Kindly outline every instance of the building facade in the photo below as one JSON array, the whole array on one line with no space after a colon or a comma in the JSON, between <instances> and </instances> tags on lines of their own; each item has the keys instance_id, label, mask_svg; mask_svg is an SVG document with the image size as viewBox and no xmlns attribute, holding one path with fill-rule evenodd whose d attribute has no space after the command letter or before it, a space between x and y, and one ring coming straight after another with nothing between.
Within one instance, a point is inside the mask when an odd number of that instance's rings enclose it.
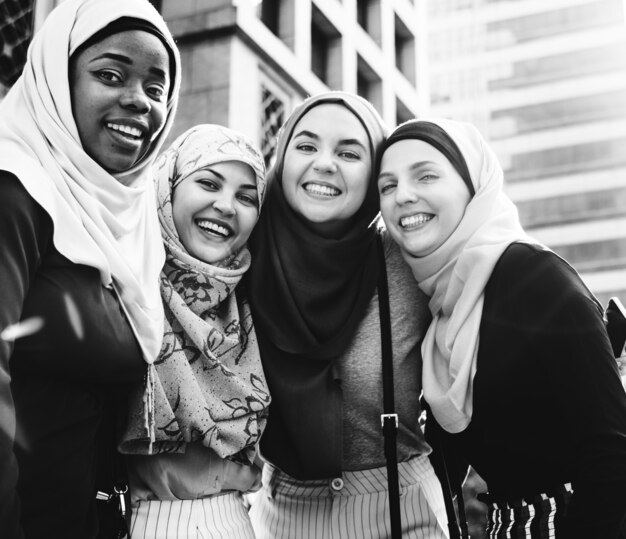
<instances>
[{"instance_id":1,"label":"building facade","mask_svg":"<svg viewBox=\"0 0 626 539\"><path fill-rule=\"evenodd\" d=\"M430 114L474 121L490 140L504 166L507 191L518 206L523 224L530 234L546 244L573 264L603 303L613 294L626 298L626 29L623 0L431 0L428 4L429 79L431 100Z\"/></svg>"},{"instance_id":2,"label":"building facade","mask_svg":"<svg viewBox=\"0 0 626 539\"><path fill-rule=\"evenodd\" d=\"M163 0L157 4L178 42L182 57L183 77L181 100L174 134L200 122L221 123L244 132L261 144L268 160L272 153L276 132L292 109L307 96L332 89L356 92L370 100L390 125L414 116L427 102L427 93L418 91L419 70L426 67L417 51L423 49L417 41L417 7L411 0L343 0Z\"/></svg>"}]
</instances>

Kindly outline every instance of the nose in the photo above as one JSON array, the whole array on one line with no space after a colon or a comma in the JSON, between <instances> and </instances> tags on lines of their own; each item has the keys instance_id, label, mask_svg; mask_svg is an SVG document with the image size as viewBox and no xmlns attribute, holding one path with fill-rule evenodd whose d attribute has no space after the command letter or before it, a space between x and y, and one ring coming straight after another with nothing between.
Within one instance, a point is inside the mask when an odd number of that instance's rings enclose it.
<instances>
[{"instance_id":1,"label":"nose","mask_svg":"<svg viewBox=\"0 0 626 539\"><path fill-rule=\"evenodd\" d=\"M214 202L213 207L224 216L231 216L235 213L233 201L233 197L226 193L222 193L217 195L217 197Z\"/></svg>"},{"instance_id":2,"label":"nose","mask_svg":"<svg viewBox=\"0 0 626 539\"><path fill-rule=\"evenodd\" d=\"M314 170L321 173L326 173L331 174L337 172L337 166L335 161L334 156L331 151L321 149L316 153L313 166Z\"/></svg>"},{"instance_id":3,"label":"nose","mask_svg":"<svg viewBox=\"0 0 626 539\"><path fill-rule=\"evenodd\" d=\"M124 90L120 99L121 107L132 109L142 113L150 112L151 106L150 100L146 94L141 84L137 83L138 84L129 84Z\"/></svg>"},{"instance_id":4,"label":"nose","mask_svg":"<svg viewBox=\"0 0 626 539\"><path fill-rule=\"evenodd\" d=\"M396 188L396 203L400 205L408 204L417 202L419 198L417 191L410 181L400 178L398 181Z\"/></svg>"}]
</instances>

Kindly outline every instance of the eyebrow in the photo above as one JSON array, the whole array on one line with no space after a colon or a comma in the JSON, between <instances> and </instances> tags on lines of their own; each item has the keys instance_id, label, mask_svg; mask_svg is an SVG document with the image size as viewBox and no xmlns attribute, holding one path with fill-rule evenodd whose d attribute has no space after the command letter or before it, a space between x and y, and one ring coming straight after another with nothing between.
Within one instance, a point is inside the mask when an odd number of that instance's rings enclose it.
<instances>
[{"instance_id":1,"label":"eyebrow","mask_svg":"<svg viewBox=\"0 0 626 539\"><path fill-rule=\"evenodd\" d=\"M221 181L226 182L227 180L223 175L214 169L209 166L202 169L208 171L218 177ZM256 184L245 184L240 187L244 189L249 189L257 191L257 187Z\"/></svg>"},{"instance_id":2,"label":"eyebrow","mask_svg":"<svg viewBox=\"0 0 626 539\"><path fill-rule=\"evenodd\" d=\"M431 161L422 161L414 163L408 169L412 171L419 169L430 166L437 166L439 165L435 162Z\"/></svg>"},{"instance_id":3,"label":"eyebrow","mask_svg":"<svg viewBox=\"0 0 626 539\"><path fill-rule=\"evenodd\" d=\"M365 150L368 148L359 140L355 138L349 138L347 139L343 139L338 142L338 145L357 145L361 147ZM291 137L294 139L302 136L314 139L314 140L318 140L321 138L316 134L307 130L303 130L293 135L295 136Z\"/></svg>"},{"instance_id":4,"label":"eyebrow","mask_svg":"<svg viewBox=\"0 0 626 539\"><path fill-rule=\"evenodd\" d=\"M414 163L408 167L408 171L415 171L426 167L433 166L439 166L438 163L431 161L421 161ZM391 172L381 171L378 177L378 179L389 177L395 177Z\"/></svg>"},{"instance_id":5,"label":"eyebrow","mask_svg":"<svg viewBox=\"0 0 626 539\"><path fill-rule=\"evenodd\" d=\"M127 56L115 53L106 52L92 59L89 63L102 59L109 59L114 60L127 65L132 65L133 63L132 59ZM165 71L159 68L155 67L150 67L149 71L165 80L166 79L166 75Z\"/></svg>"}]
</instances>

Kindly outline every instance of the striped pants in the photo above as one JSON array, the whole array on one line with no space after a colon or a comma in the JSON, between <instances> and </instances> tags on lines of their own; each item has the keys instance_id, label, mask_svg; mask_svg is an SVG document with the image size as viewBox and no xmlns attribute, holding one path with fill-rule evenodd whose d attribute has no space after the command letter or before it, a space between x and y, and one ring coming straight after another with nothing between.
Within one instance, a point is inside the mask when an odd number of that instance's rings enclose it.
<instances>
[{"instance_id":1,"label":"striped pants","mask_svg":"<svg viewBox=\"0 0 626 539\"><path fill-rule=\"evenodd\" d=\"M344 472L341 477L330 480L299 481L278 470L267 463L263 470L263 488L253 495L250 516L257 539L386 539L391 536L388 504L386 467L360 471ZM428 457L416 457L410 461L398 464L403 538L448 539L446 512L441 489Z\"/></svg>"},{"instance_id":2,"label":"striped pants","mask_svg":"<svg viewBox=\"0 0 626 539\"><path fill-rule=\"evenodd\" d=\"M491 500L489 495L482 494L478 497L488 505L488 518L486 536L491 539L557 539L563 535L564 520L573 491L569 483L549 494L540 494L526 500L520 500L510 503Z\"/></svg>"},{"instance_id":3,"label":"striped pants","mask_svg":"<svg viewBox=\"0 0 626 539\"><path fill-rule=\"evenodd\" d=\"M247 507L239 491L193 500L158 500L140 501L133 509L130 539L254 539L255 537L248 515Z\"/></svg>"}]
</instances>

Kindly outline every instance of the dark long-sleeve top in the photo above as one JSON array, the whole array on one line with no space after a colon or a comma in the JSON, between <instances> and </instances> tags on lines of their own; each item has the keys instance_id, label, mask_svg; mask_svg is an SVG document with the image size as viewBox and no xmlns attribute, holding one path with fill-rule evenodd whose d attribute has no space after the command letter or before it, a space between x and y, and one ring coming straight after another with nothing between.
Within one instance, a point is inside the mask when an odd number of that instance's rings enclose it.
<instances>
[{"instance_id":1,"label":"dark long-sleeve top","mask_svg":"<svg viewBox=\"0 0 626 539\"><path fill-rule=\"evenodd\" d=\"M53 225L48 215L30 196L15 176L0 170L0 330L25 319L40 318L44 324L41 329L14 342L0 339L0 534L3 539L57 537L84 539L94 537L97 531L95 504L98 442L99 429L110 411L123 401L127 384L141 381L146 371L140 349L114 292L102 286L98 270L71 262L57 251L52 242Z\"/></svg>"},{"instance_id":2,"label":"dark long-sleeve top","mask_svg":"<svg viewBox=\"0 0 626 539\"><path fill-rule=\"evenodd\" d=\"M626 397L604 328L601 308L573 269L553 253L525 244L513 244L506 250L497 264L485 290L473 400L473 415L469 426L460 434L449 434L437 429L446 447L471 464L487 483L490 495L500 500L510 501L549 490L571 481L574 492L568 513L568 537L615 539L626 520Z\"/></svg>"}]
</instances>

